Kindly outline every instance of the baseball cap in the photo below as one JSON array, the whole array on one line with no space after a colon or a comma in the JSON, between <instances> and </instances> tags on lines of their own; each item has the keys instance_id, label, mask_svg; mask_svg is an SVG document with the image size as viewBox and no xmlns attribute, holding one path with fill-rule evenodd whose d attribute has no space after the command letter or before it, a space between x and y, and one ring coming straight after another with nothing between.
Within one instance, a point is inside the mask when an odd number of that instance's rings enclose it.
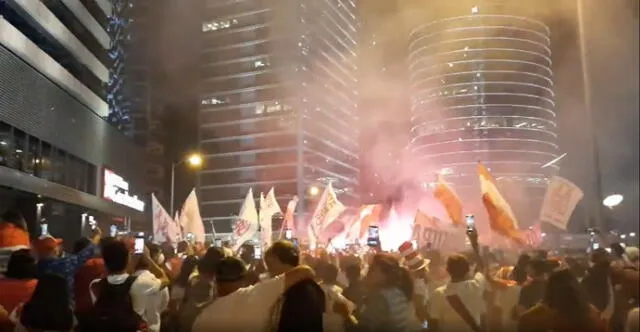
<instances>
[{"instance_id":1,"label":"baseball cap","mask_svg":"<svg viewBox=\"0 0 640 332\"><path fill-rule=\"evenodd\" d=\"M63 240L59 238L55 238L50 235L43 235L35 241L35 248L38 254L46 254L53 250L63 243Z\"/></svg>"},{"instance_id":2,"label":"baseball cap","mask_svg":"<svg viewBox=\"0 0 640 332\"><path fill-rule=\"evenodd\" d=\"M245 278L247 271L247 269L243 261L235 257L224 257L218 264L216 268L216 282L234 282L239 281Z\"/></svg>"}]
</instances>

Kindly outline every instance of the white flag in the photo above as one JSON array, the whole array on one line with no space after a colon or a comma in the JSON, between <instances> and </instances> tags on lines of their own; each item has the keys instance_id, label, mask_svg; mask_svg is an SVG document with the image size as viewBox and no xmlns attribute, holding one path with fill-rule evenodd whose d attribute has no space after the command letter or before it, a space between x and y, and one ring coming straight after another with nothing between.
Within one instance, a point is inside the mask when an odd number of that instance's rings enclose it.
<instances>
[{"instance_id":1,"label":"white flag","mask_svg":"<svg viewBox=\"0 0 640 332\"><path fill-rule=\"evenodd\" d=\"M278 213L282 213L276 198L273 186L268 193L265 199L261 192L260 208L260 215L259 213L260 220L262 240L262 244L267 246L271 244L272 240L272 218L274 214Z\"/></svg>"},{"instance_id":2,"label":"white flag","mask_svg":"<svg viewBox=\"0 0 640 332\"><path fill-rule=\"evenodd\" d=\"M331 183L329 183L325 189L312 216L309 226L311 235L312 233L314 238L317 242L325 228L332 222L345 210L345 206L338 200Z\"/></svg>"},{"instance_id":3,"label":"white flag","mask_svg":"<svg viewBox=\"0 0 640 332\"><path fill-rule=\"evenodd\" d=\"M233 248L233 252L237 252L240 247L247 241L253 238L257 234L259 223L258 212L257 212L253 195L252 189L250 188L246 196L238 216L233 225L233 234L236 241Z\"/></svg>"},{"instance_id":4,"label":"white flag","mask_svg":"<svg viewBox=\"0 0 640 332\"><path fill-rule=\"evenodd\" d=\"M561 229L566 230L568 222L576 206L584 195L583 191L571 181L558 176L553 176L549 182L546 194L542 206L540 214L540 220L547 222Z\"/></svg>"},{"instance_id":5,"label":"white flag","mask_svg":"<svg viewBox=\"0 0 640 332\"><path fill-rule=\"evenodd\" d=\"M153 242L161 244L168 241L174 246L178 243L178 237L176 237L175 229L178 228L176 223L162 206L153 193L152 195L152 202L153 224Z\"/></svg>"},{"instance_id":6,"label":"white flag","mask_svg":"<svg viewBox=\"0 0 640 332\"><path fill-rule=\"evenodd\" d=\"M183 236L185 236L190 233L194 236L196 242L205 243L205 234L203 222L199 210L199 205L195 189L194 188L185 201L180 213L179 223L182 228Z\"/></svg>"},{"instance_id":7,"label":"white flag","mask_svg":"<svg viewBox=\"0 0 640 332\"><path fill-rule=\"evenodd\" d=\"M180 224L180 215L179 210L176 210L174 214L174 219L173 219L175 227L174 234L176 234L176 238L178 239L178 242L184 239L183 238L182 226Z\"/></svg>"}]
</instances>

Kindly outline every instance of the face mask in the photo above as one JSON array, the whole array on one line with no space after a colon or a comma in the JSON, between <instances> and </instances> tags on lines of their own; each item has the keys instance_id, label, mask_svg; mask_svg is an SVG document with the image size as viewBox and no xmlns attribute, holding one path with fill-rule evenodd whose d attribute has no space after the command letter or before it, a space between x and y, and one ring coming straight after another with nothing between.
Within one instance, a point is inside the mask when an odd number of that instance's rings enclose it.
<instances>
[{"instance_id":1,"label":"face mask","mask_svg":"<svg viewBox=\"0 0 640 332\"><path fill-rule=\"evenodd\" d=\"M156 263L159 264L163 264L165 260L165 258L163 254L161 252L156 258Z\"/></svg>"}]
</instances>

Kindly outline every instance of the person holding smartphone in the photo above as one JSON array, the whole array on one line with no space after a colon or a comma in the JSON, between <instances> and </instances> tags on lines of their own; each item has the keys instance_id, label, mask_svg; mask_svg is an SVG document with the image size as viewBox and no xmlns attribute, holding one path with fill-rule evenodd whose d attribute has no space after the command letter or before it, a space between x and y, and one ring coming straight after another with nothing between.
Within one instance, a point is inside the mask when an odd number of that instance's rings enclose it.
<instances>
[{"instance_id":1,"label":"person holding smartphone","mask_svg":"<svg viewBox=\"0 0 640 332\"><path fill-rule=\"evenodd\" d=\"M54 238L50 235L43 236L34 242L34 247L39 257L38 266L38 275L53 274L57 274L63 276L67 282L69 293L70 305L75 305L74 290L75 274L87 261L95 256L98 252L98 244L101 238L102 233L100 228L95 228L91 237L91 244L76 254L69 255L61 257L62 250L61 248L62 240Z\"/></svg>"}]
</instances>

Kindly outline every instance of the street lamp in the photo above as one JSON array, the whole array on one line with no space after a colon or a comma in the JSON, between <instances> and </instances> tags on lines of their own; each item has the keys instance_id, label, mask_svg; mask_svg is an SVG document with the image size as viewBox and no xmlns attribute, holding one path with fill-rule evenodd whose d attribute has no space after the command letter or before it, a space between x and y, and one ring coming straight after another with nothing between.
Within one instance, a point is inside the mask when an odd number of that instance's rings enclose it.
<instances>
[{"instance_id":1,"label":"street lamp","mask_svg":"<svg viewBox=\"0 0 640 332\"><path fill-rule=\"evenodd\" d=\"M318 187L316 186L311 186L309 189L309 194L313 197L317 196L318 195L320 191Z\"/></svg>"},{"instance_id":2,"label":"street lamp","mask_svg":"<svg viewBox=\"0 0 640 332\"><path fill-rule=\"evenodd\" d=\"M174 205L175 183L175 167L185 163L192 167L200 167L202 164L202 157L200 154L194 153L183 159L177 162L172 162L171 175L170 201L170 212L172 217L174 214Z\"/></svg>"},{"instance_id":3,"label":"street lamp","mask_svg":"<svg viewBox=\"0 0 640 332\"><path fill-rule=\"evenodd\" d=\"M613 194L608 196L603 200L602 204L610 209L611 209L619 205L623 200L623 196L619 194Z\"/></svg>"}]
</instances>

